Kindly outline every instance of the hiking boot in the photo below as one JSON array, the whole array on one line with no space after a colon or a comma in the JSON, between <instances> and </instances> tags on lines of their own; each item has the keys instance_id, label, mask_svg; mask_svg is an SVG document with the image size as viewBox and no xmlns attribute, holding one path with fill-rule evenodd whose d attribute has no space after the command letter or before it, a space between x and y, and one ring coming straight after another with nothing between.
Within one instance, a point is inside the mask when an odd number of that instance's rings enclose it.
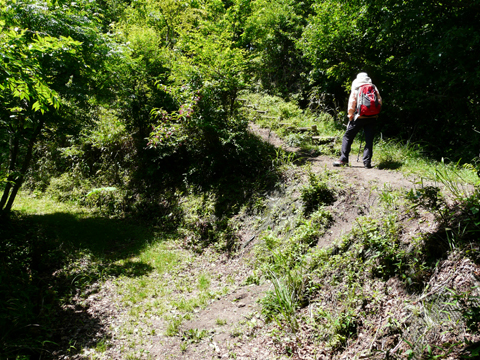
<instances>
[{"instance_id":1,"label":"hiking boot","mask_svg":"<svg viewBox=\"0 0 480 360\"><path fill-rule=\"evenodd\" d=\"M340 160L336 160L338 161L334 161L333 164L334 167L339 167L346 166L349 164L345 162Z\"/></svg>"},{"instance_id":2,"label":"hiking boot","mask_svg":"<svg viewBox=\"0 0 480 360\"><path fill-rule=\"evenodd\" d=\"M371 163L365 163L364 166L366 169L371 169L372 167Z\"/></svg>"}]
</instances>

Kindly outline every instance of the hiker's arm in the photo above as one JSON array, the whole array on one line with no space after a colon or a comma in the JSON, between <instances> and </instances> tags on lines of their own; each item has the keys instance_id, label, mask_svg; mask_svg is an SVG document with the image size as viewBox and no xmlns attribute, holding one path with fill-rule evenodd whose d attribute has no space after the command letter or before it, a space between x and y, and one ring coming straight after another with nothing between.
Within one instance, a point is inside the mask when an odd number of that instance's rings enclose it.
<instances>
[{"instance_id":1,"label":"hiker's arm","mask_svg":"<svg viewBox=\"0 0 480 360\"><path fill-rule=\"evenodd\" d=\"M357 104L357 96L355 91L352 91L349 98L348 105L348 114L349 120L353 120Z\"/></svg>"}]
</instances>

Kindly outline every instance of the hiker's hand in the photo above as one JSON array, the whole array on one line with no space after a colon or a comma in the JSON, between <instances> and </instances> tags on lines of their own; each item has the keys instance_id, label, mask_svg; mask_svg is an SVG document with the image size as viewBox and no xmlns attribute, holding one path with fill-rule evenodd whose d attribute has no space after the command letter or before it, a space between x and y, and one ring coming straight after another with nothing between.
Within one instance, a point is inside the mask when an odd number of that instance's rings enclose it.
<instances>
[{"instance_id":1,"label":"hiker's hand","mask_svg":"<svg viewBox=\"0 0 480 360\"><path fill-rule=\"evenodd\" d=\"M354 117L353 113L352 115L348 115L349 121L352 121Z\"/></svg>"}]
</instances>

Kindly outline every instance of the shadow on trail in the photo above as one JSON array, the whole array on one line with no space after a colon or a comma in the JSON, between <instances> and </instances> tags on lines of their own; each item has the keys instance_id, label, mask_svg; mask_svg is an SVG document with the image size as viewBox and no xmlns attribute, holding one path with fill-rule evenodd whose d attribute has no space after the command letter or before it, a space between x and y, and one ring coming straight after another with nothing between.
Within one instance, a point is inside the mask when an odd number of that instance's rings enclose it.
<instances>
[{"instance_id":1,"label":"shadow on trail","mask_svg":"<svg viewBox=\"0 0 480 360\"><path fill-rule=\"evenodd\" d=\"M403 162L391 160L382 160L377 166L378 169L395 170L396 170L402 167L404 164Z\"/></svg>"},{"instance_id":2,"label":"shadow on trail","mask_svg":"<svg viewBox=\"0 0 480 360\"><path fill-rule=\"evenodd\" d=\"M42 359L55 358L60 354L74 354L85 346L97 346L107 334L108 330L102 325L102 314L93 314L84 302L72 301L77 296L85 297L97 291L96 283L105 279L118 276L137 277L147 274L154 269L148 264L130 259L136 255L149 243L154 240L154 234L144 227L128 222L97 217L82 218L66 213L55 213L47 215L23 215L13 214L11 218L1 220L0 229L0 349L0 359Z\"/></svg>"},{"instance_id":3,"label":"shadow on trail","mask_svg":"<svg viewBox=\"0 0 480 360\"><path fill-rule=\"evenodd\" d=\"M137 222L99 217L81 217L66 212L44 215L29 215L15 214L0 226L0 353L0 358L15 359L57 358L61 355L73 355L86 346L99 347L109 331L102 323L102 317L109 314L94 313L82 300L96 291L96 284L107 278L124 276L135 277L146 275L154 270L150 265L136 258L147 245L156 239L151 224L173 233L178 225L191 232L201 247L218 240L226 232L234 238L234 231L230 228L229 219L243 207L263 197L281 181L281 173L275 164L276 154L274 147L251 134L245 134L236 145L210 142L197 151L180 151L174 156L157 161L148 168L140 166L132 189L134 206L131 216L143 220ZM209 200L213 198L213 209L198 205L193 220L185 219L184 209L179 203L180 194L193 192ZM227 238L226 251L231 246Z\"/></svg>"}]
</instances>

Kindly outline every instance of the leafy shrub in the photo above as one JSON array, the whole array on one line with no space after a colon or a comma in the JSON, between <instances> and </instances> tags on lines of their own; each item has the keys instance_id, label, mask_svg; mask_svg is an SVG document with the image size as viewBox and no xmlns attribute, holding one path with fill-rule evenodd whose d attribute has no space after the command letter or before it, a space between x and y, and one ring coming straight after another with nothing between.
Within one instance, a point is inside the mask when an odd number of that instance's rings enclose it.
<instances>
[{"instance_id":1,"label":"leafy shrub","mask_svg":"<svg viewBox=\"0 0 480 360\"><path fill-rule=\"evenodd\" d=\"M296 103L292 102L281 102L279 106L279 110L281 118L286 120L299 117L303 112L298 106Z\"/></svg>"},{"instance_id":2,"label":"leafy shrub","mask_svg":"<svg viewBox=\"0 0 480 360\"><path fill-rule=\"evenodd\" d=\"M315 210L321 205L330 205L336 200L335 191L330 188L327 181L328 173L326 172L320 176L315 175L313 172L309 171L308 176L308 184L301 189L301 198L304 203L304 213L309 214Z\"/></svg>"},{"instance_id":3,"label":"leafy shrub","mask_svg":"<svg viewBox=\"0 0 480 360\"><path fill-rule=\"evenodd\" d=\"M287 145L290 146L295 147L299 147L305 143L306 141L310 141L310 135L306 133L295 133L288 135L285 140Z\"/></svg>"},{"instance_id":4,"label":"leafy shrub","mask_svg":"<svg viewBox=\"0 0 480 360\"><path fill-rule=\"evenodd\" d=\"M68 173L64 173L58 177L50 179L50 183L45 192L49 196L59 201L65 201L80 202L84 200L86 195L91 187L90 181L86 179L82 179L80 176L73 174Z\"/></svg>"},{"instance_id":5,"label":"leafy shrub","mask_svg":"<svg viewBox=\"0 0 480 360\"><path fill-rule=\"evenodd\" d=\"M185 197L181 205L183 212L183 219L179 231L184 237L184 245L193 249L200 250L208 246L214 244L219 250L232 250L236 242L236 237L232 228L232 223L226 216L216 217L215 210L216 200L214 194L209 194L197 195L193 194Z\"/></svg>"},{"instance_id":6,"label":"leafy shrub","mask_svg":"<svg viewBox=\"0 0 480 360\"><path fill-rule=\"evenodd\" d=\"M88 206L97 208L104 213L111 215L117 214L118 215L124 214L126 209L126 193L115 187L103 187L101 188L96 188L87 193L84 199L83 203Z\"/></svg>"}]
</instances>

